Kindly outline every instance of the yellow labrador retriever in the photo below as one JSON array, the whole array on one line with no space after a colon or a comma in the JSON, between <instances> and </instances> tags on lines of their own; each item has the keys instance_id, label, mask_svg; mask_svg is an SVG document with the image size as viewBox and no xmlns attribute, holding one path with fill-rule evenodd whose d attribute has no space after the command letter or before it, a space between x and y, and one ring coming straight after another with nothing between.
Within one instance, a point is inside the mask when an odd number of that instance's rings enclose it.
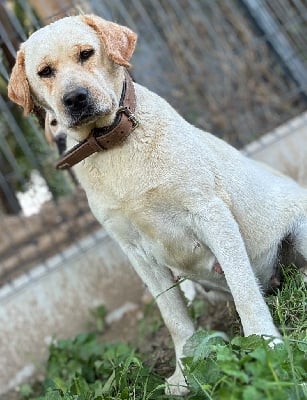
<instances>
[{"instance_id":1,"label":"yellow labrador retriever","mask_svg":"<svg viewBox=\"0 0 307 400\"><path fill-rule=\"evenodd\" d=\"M277 264L282 261L283 243L287 243L293 257L300 256L305 263L307 256L307 191L288 178L273 173L241 155L237 150L207 132L201 131L184 120L166 101L140 85L131 82L126 72L136 44L136 34L127 28L91 15L64 18L37 31L21 46L9 83L9 97L30 114L35 104L43 107L54 116L67 133L70 150L62 168L76 164L74 169L86 193L93 213L122 248L156 300L174 343L177 362L174 374L167 380L168 392L174 394L184 394L187 390L180 362L185 342L195 330L178 286L174 285L174 276L179 275L198 282L208 289L215 289L231 295L241 319L245 335L255 334L278 338L279 333L274 324L262 294L268 289ZM112 132L113 128L118 130L114 138Z\"/></svg>"}]
</instances>

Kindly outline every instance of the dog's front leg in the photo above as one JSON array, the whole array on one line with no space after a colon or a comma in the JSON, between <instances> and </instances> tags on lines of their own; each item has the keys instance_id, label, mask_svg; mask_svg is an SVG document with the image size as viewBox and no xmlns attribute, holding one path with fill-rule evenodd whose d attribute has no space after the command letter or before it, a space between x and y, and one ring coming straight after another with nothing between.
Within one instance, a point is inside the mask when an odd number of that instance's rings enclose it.
<instances>
[{"instance_id":1,"label":"dog's front leg","mask_svg":"<svg viewBox=\"0 0 307 400\"><path fill-rule=\"evenodd\" d=\"M190 317L182 294L178 285L174 285L173 275L168 268L160 265L153 259L151 265L143 256L130 251L126 251L130 260L136 271L148 288L155 300L160 310L163 319L171 335L174 345L176 357L176 368L174 373L171 377L167 379L167 384L166 393L174 395L183 395L187 393L186 383L182 371L182 366L180 360L183 355L183 348L187 340L194 332L194 326Z\"/></svg>"},{"instance_id":2,"label":"dog's front leg","mask_svg":"<svg viewBox=\"0 0 307 400\"><path fill-rule=\"evenodd\" d=\"M259 335L279 337L279 333L274 325L271 315L262 295L261 290L251 266L242 236L238 225L232 214L225 204L218 198L211 198L202 208L200 201L194 203L192 214L192 223L197 232L198 237L202 239L215 255L225 275L226 280L232 294L236 308L239 314L245 335L257 334Z\"/></svg>"}]
</instances>

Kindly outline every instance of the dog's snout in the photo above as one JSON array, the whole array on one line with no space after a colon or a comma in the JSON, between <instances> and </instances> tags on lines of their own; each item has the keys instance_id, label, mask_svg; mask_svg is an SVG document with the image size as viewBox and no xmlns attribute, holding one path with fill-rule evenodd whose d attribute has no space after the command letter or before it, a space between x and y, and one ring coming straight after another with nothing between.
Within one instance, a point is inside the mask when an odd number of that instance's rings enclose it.
<instances>
[{"instance_id":1,"label":"dog's snout","mask_svg":"<svg viewBox=\"0 0 307 400\"><path fill-rule=\"evenodd\" d=\"M89 98L87 89L82 87L79 87L67 93L63 96L63 103L69 110L74 111L79 111L81 110L88 105L88 98Z\"/></svg>"}]
</instances>

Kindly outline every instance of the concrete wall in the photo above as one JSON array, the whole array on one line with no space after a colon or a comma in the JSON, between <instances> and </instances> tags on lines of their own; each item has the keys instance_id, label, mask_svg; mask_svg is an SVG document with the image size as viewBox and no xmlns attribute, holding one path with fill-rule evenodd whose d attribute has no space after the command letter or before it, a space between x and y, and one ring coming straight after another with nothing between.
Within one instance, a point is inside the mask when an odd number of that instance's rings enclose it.
<instances>
[{"instance_id":1,"label":"concrete wall","mask_svg":"<svg viewBox=\"0 0 307 400\"><path fill-rule=\"evenodd\" d=\"M273 131L261 137L261 139L254 142L249 145L243 150L246 154L259 161L264 162L276 169L290 176L304 186L307 186L307 112L291 120L287 123L277 128Z\"/></svg>"}]
</instances>

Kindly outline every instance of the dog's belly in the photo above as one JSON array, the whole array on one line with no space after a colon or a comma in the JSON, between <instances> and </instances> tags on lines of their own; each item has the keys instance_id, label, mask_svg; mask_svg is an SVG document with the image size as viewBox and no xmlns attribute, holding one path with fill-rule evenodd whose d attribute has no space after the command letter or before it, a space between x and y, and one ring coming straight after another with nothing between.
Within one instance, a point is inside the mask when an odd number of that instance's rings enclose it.
<instances>
[{"instance_id":1,"label":"dog's belly","mask_svg":"<svg viewBox=\"0 0 307 400\"><path fill-rule=\"evenodd\" d=\"M216 289L220 288L224 291L228 291L228 287L223 273L220 267L218 269L216 258L209 248L197 237L192 227L182 218L175 218L173 214L149 213L144 214L140 213L135 214L131 217L114 210L111 212L103 213L99 207L95 207L92 202L91 207L96 217L102 224L110 235L120 244L125 253L132 253L136 254L144 260L146 264L152 267L156 264L169 268L174 273L174 278L178 277L187 278L201 283L205 288L212 289Z\"/></svg>"},{"instance_id":2,"label":"dog's belly","mask_svg":"<svg viewBox=\"0 0 307 400\"><path fill-rule=\"evenodd\" d=\"M216 258L207 246L199 240L191 230L182 228L177 230L169 229L164 225L160 230L160 235L156 235L156 239L150 238L142 231L138 231L139 240L136 244L149 261L153 259L159 264L167 267L172 270L175 277L189 278L198 282L212 282L216 286L226 287L226 281L221 268L216 268L217 264Z\"/></svg>"}]
</instances>

